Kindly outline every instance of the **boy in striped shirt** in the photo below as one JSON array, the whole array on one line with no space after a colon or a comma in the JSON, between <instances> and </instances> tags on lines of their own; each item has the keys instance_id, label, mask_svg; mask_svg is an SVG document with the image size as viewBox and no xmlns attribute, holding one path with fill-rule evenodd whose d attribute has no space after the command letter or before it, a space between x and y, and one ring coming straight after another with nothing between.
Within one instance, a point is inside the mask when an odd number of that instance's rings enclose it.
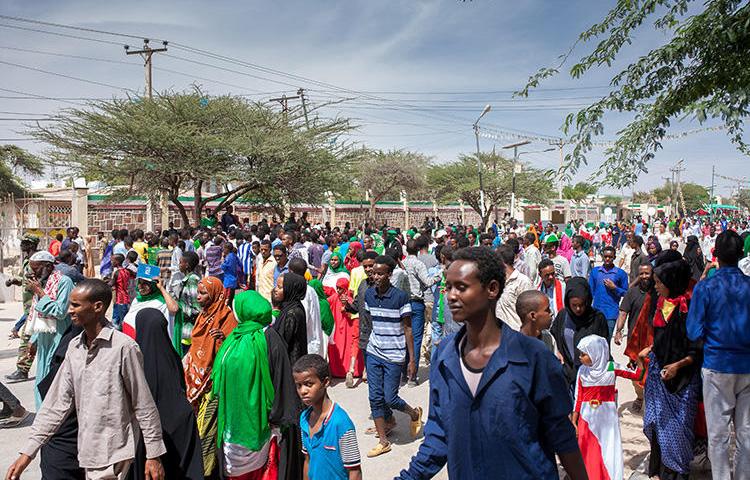
<instances>
[{"instance_id":1,"label":"boy in striped shirt","mask_svg":"<svg viewBox=\"0 0 750 480\"><path fill-rule=\"evenodd\" d=\"M398 410L410 416L410 433L415 439L422 430L422 411L421 407L411 408L398 394L403 364L409 359L407 366L407 378L414 378L416 373L414 345L411 326L411 311L409 294L391 285L390 278L396 265L394 259L388 256L378 256L372 270L373 285L365 293L365 309L371 316L372 330L367 347L366 364L368 379L369 401L375 428L368 429L365 433L378 435L379 443L367 453L368 457L375 457L391 451L391 445L387 438L396 423L391 410Z\"/></svg>"},{"instance_id":2,"label":"boy in striped shirt","mask_svg":"<svg viewBox=\"0 0 750 480\"><path fill-rule=\"evenodd\" d=\"M359 452L354 424L344 409L329 398L327 390L330 384L330 372L328 364L319 354L308 354L299 358L293 367L293 374L297 392L303 402L308 408L301 413L300 420L302 451L305 457L303 478L311 480L362 480Z\"/></svg>"}]
</instances>

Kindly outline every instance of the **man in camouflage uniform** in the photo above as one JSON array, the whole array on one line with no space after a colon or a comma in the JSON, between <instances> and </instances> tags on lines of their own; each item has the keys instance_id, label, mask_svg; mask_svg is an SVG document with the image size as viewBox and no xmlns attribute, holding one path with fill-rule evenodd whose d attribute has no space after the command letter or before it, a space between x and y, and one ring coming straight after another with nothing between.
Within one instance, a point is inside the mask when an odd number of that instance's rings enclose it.
<instances>
[{"instance_id":1,"label":"man in camouflage uniform","mask_svg":"<svg viewBox=\"0 0 750 480\"><path fill-rule=\"evenodd\" d=\"M12 330L11 334L11 338L20 338L21 342L18 350L17 363L17 370L13 373L5 376L7 383L14 383L28 380L28 374L35 356L35 351L30 341L31 336L25 332L26 322L33 296L31 292L26 289L29 277L34 274L30 267L29 259L37 250L39 242L39 238L35 236L27 234L21 238L21 251L23 262L20 276L10 279L6 281L6 286L14 285L23 287L22 299L23 301L23 314Z\"/></svg>"}]
</instances>

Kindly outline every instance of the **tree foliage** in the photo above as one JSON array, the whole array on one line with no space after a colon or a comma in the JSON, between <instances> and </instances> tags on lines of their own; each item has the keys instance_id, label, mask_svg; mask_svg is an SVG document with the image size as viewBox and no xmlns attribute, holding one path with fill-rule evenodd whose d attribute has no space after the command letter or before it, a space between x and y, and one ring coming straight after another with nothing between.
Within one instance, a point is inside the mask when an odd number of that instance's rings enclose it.
<instances>
[{"instance_id":1,"label":"tree foliage","mask_svg":"<svg viewBox=\"0 0 750 480\"><path fill-rule=\"evenodd\" d=\"M481 208L476 154L462 155L456 161L446 164L431 166L428 172L428 185L436 200L449 201L461 200L481 216ZM485 213L482 219L482 225L486 225L496 206L505 206L510 202L512 190L513 161L494 153L480 153L480 159L483 166L483 180L485 195ZM553 191L552 180L554 176L549 172L524 166L516 175L516 197L539 203L547 202Z\"/></svg>"},{"instance_id":2,"label":"tree foliage","mask_svg":"<svg viewBox=\"0 0 750 480\"><path fill-rule=\"evenodd\" d=\"M568 185L563 188L563 198L572 200L578 202L585 200L588 197L596 194L598 190L597 186L586 182L579 182L574 185Z\"/></svg>"},{"instance_id":3,"label":"tree foliage","mask_svg":"<svg viewBox=\"0 0 750 480\"><path fill-rule=\"evenodd\" d=\"M363 149L357 155L358 161L355 178L360 189L369 191L370 218L374 218L375 206L377 202L393 196L398 196L401 191L412 192L418 191L425 186L425 177L429 159L421 154L402 150L382 151L369 150Z\"/></svg>"},{"instance_id":4,"label":"tree foliage","mask_svg":"<svg viewBox=\"0 0 750 480\"><path fill-rule=\"evenodd\" d=\"M692 117L702 123L712 118L722 122L731 140L745 153L750 153L750 148L743 140L743 124L748 112L750 77L750 3L739 0L706 0L700 4L692 0L619 0L603 20L579 35L578 39L556 67L542 69L531 77L519 95L525 96L544 79L557 74L570 58L577 44L598 40L596 46L569 69L570 76L577 80L596 67L609 67L619 57L624 46L633 43L637 30L653 19L653 28L666 33L669 40L631 63L611 79L612 92L587 107L566 117L563 129L574 149L566 158L566 174L571 174L587 161L587 155L593 147L594 138L604 133L604 116L606 112L626 112L632 115L631 122L618 132L615 144L606 149L604 162L591 177L618 187L633 184L640 173L647 172L647 165L661 147L673 119Z\"/></svg>"},{"instance_id":5,"label":"tree foliage","mask_svg":"<svg viewBox=\"0 0 750 480\"><path fill-rule=\"evenodd\" d=\"M199 221L201 211L210 201L219 201L219 209L243 197L279 208L285 202L322 202L325 190L335 191L350 166L351 158L347 144L336 143L337 137L351 128L346 120L313 117L307 126L298 112L280 113L262 104L231 96L208 97L196 89L185 93L166 93L149 100L127 98L92 102L87 107L64 110L55 116L53 122L38 125L31 134L53 146L51 159L72 169L74 173L115 186L128 185L127 189L119 189L120 196L135 193L150 195L162 193L179 209L185 223L189 223L187 212L179 197L183 192L192 190L194 194L194 224ZM209 184L216 184L220 191L204 196L203 192ZM329 168L335 162L339 168Z\"/></svg>"},{"instance_id":6,"label":"tree foliage","mask_svg":"<svg viewBox=\"0 0 750 480\"><path fill-rule=\"evenodd\" d=\"M22 179L18 176L21 172L30 175L41 175L43 171L42 163L39 158L19 147L14 145L2 145L0 148L0 197L4 197L8 195L21 196L27 192Z\"/></svg>"},{"instance_id":7,"label":"tree foliage","mask_svg":"<svg viewBox=\"0 0 750 480\"><path fill-rule=\"evenodd\" d=\"M700 184L688 183L681 183L682 197L685 203L684 207L688 210L696 210L702 207L709 202L710 196L708 189ZM655 188L650 192L650 196L655 201L660 203L673 202L683 203L675 185L668 181L663 186Z\"/></svg>"},{"instance_id":8,"label":"tree foliage","mask_svg":"<svg viewBox=\"0 0 750 480\"><path fill-rule=\"evenodd\" d=\"M733 203L738 206L747 210L750 210L750 189L746 188L741 188L733 197Z\"/></svg>"}]
</instances>

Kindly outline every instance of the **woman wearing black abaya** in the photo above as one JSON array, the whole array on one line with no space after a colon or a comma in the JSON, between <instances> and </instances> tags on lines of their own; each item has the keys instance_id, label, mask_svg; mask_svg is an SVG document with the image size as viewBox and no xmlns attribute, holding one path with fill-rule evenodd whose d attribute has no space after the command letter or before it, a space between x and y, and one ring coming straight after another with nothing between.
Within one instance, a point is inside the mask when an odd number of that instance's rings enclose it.
<instances>
[{"instance_id":1,"label":"woman wearing black abaya","mask_svg":"<svg viewBox=\"0 0 750 480\"><path fill-rule=\"evenodd\" d=\"M57 431L41 449L40 469L42 474L42 480L82 480L86 477L84 470L79 467L77 456L78 451L77 444L78 425L75 408L66 419ZM38 385L40 396L44 399L65 357L70 341L79 336L83 330L80 326L70 325L64 334L53 355L49 373Z\"/></svg>"},{"instance_id":2,"label":"woman wearing black abaya","mask_svg":"<svg viewBox=\"0 0 750 480\"><path fill-rule=\"evenodd\" d=\"M301 452L301 446L299 424L300 414L304 407L297 394L286 344L277 331L273 327L265 329L271 379L275 392L274 402L269 417L269 423L280 428L282 436L279 446L279 459L278 480L296 480L302 477L304 458Z\"/></svg>"},{"instance_id":3,"label":"woman wearing black abaya","mask_svg":"<svg viewBox=\"0 0 750 480\"><path fill-rule=\"evenodd\" d=\"M276 286L272 293L275 303L280 304L280 313L273 326L285 342L290 363L292 366L302 356L307 354L307 344L306 315L302 302L306 295L307 285L304 277L294 273L288 272L278 278Z\"/></svg>"},{"instance_id":4,"label":"woman wearing black abaya","mask_svg":"<svg viewBox=\"0 0 750 480\"><path fill-rule=\"evenodd\" d=\"M137 313L136 320L136 341L143 355L145 376L159 413L163 432L163 437L167 452L160 458L167 478L195 480L204 478L200 439L193 409L187 400L183 369L180 359L173 348L167 332L167 322L163 314L158 310L146 307ZM130 469L129 478L133 480L142 480L146 458L143 443L139 442L134 464Z\"/></svg>"},{"instance_id":5,"label":"woman wearing black abaya","mask_svg":"<svg viewBox=\"0 0 750 480\"><path fill-rule=\"evenodd\" d=\"M564 300L565 308L559 312L550 330L557 343L558 348L564 359L563 371L571 389L575 386L577 371L581 364L575 347L583 337L590 335L597 335L609 340L609 329L603 313L592 307L592 294L587 280L582 277L573 277L566 284Z\"/></svg>"},{"instance_id":6,"label":"woman wearing black abaya","mask_svg":"<svg viewBox=\"0 0 750 480\"><path fill-rule=\"evenodd\" d=\"M687 243L683 255L683 257L691 268L691 276L696 282L699 281L705 268L705 263L704 256L699 244L698 237L692 235L687 238Z\"/></svg>"}]
</instances>

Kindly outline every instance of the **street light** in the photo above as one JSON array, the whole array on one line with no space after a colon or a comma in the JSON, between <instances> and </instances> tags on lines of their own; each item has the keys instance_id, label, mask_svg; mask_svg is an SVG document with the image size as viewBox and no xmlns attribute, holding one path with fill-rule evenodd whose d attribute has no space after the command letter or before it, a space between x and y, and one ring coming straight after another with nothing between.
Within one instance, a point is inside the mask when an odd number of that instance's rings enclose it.
<instances>
[{"instance_id":1,"label":"street light","mask_svg":"<svg viewBox=\"0 0 750 480\"><path fill-rule=\"evenodd\" d=\"M514 218L516 203L515 193L516 191L516 164L518 160L518 147L526 145L532 142L529 140L524 140L519 142L503 146L502 148L505 149L513 148L514 152L513 160L512 177L512 191L510 208L510 212L511 218Z\"/></svg>"},{"instance_id":2,"label":"street light","mask_svg":"<svg viewBox=\"0 0 750 480\"><path fill-rule=\"evenodd\" d=\"M482 112L473 125L476 140L477 154L477 162L480 196L480 213L482 218L482 222L484 222L485 211L484 188L482 174L482 168L480 155L479 134L479 122L485 114L487 114L491 109L491 105L487 103ZM482 229L484 229L484 225L482 225Z\"/></svg>"}]
</instances>

